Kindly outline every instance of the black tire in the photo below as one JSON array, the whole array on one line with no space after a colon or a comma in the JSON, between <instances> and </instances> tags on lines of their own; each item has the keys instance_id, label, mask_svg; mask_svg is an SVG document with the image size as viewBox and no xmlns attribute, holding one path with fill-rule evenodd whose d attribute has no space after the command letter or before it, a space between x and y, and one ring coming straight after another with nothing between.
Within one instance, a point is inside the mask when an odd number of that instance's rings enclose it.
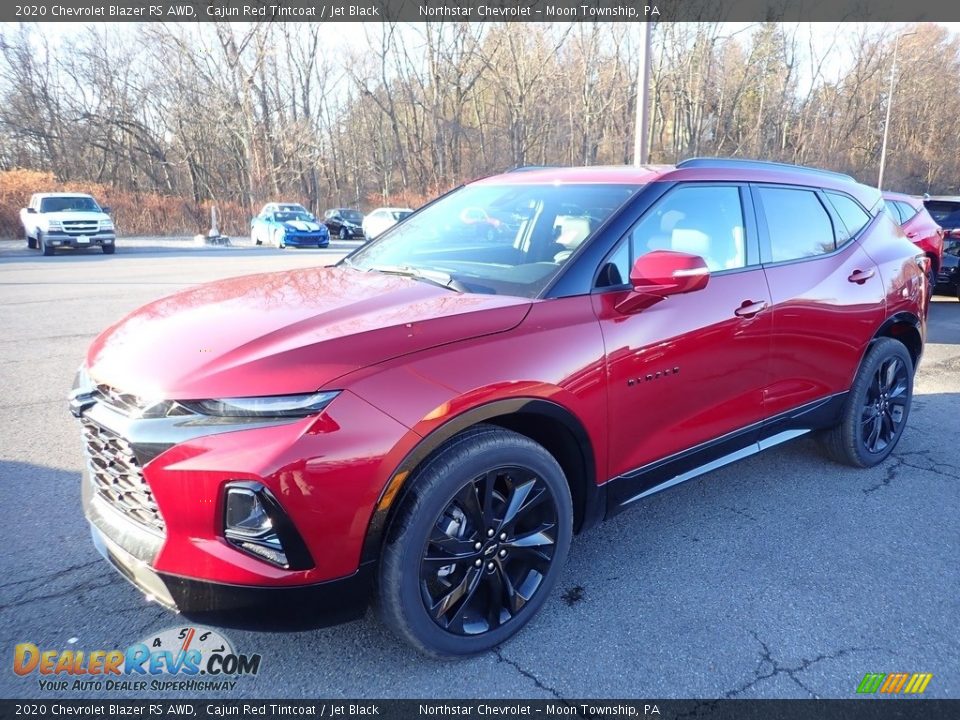
<instances>
[{"instance_id":1,"label":"black tire","mask_svg":"<svg viewBox=\"0 0 960 720\"><path fill-rule=\"evenodd\" d=\"M102 251L104 255L110 254L114 254L116 247L114 243L109 243L111 244L106 244L102 245Z\"/></svg>"},{"instance_id":2,"label":"black tire","mask_svg":"<svg viewBox=\"0 0 960 720\"><path fill-rule=\"evenodd\" d=\"M350 234L346 227L341 226L339 233L340 240L347 240L350 238Z\"/></svg>"},{"instance_id":3,"label":"black tire","mask_svg":"<svg viewBox=\"0 0 960 720\"><path fill-rule=\"evenodd\" d=\"M839 424L819 434L819 439L828 456L836 462L860 468L872 467L884 461L891 453L899 440L907 421L912 401L914 370L912 359L906 347L899 341L889 338L879 338L871 345L858 371L845 403L842 418Z\"/></svg>"},{"instance_id":4,"label":"black tire","mask_svg":"<svg viewBox=\"0 0 960 720\"><path fill-rule=\"evenodd\" d=\"M43 234L38 232L38 236L37 240L39 248L44 256L53 256L55 251L53 247L46 244Z\"/></svg>"},{"instance_id":5,"label":"black tire","mask_svg":"<svg viewBox=\"0 0 960 720\"><path fill-rule=\"evenodd\" d=\"M37 246L37 241L33 238L29 236L26 237L27 245L28 249L37 249L38 245Z\"/></svg>"},{"instance_id":6,"label":"black tire","mask_svg":"<svg viewBox=\"0 0 960 720\"><path fill-rule=\"evenodd\" d=\"M479 425L453 438L424 463L411 482L391 528L381 557L377 605L384 624L422 653L434 657L466 656L489 650L515 635L537 612L551 592L564 563L572 534L572 503L566 479L556 460L541 446L526 437L495 426ZM511 502L519 509L510 515Z\"/></svg>"}]
</instances>

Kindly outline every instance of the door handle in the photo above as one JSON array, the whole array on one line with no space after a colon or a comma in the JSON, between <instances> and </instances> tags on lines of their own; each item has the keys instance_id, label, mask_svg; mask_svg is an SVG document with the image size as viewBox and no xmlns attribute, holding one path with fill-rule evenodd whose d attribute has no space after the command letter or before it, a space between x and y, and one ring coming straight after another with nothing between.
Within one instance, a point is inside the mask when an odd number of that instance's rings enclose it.
<instances>
[{"instance_id":1,"label":"door handle","mask_svg":"<svg viewBox=\"0 0 960 720\"><path fill-rule=\"evenodd\" d=\"M917 236L919 232L913 231L906 233L906 237L911 239Z\"/></svg>"},{"instance_id":2,"label":"door handle","mask_svg":"<svg viewBox=\"0 0 960 720\"><path fill-rule=\"evenodd\" d=\"M756 301L746 300L734 311L736 316L743 318L751 318L767 308L768 304L766 301Z\"/></svg>"},{"instance_id":3,"label":"door handle","mask_svg":"<svg viewBox=\"0 0 960 720\"><path fill-rule=\"evenodd\" d=\"M854 283L862 285L864 283L875 275L875 271L872 269L864 271L856 270L848 277L848 281Z\"/></svg>"}]
</instances>

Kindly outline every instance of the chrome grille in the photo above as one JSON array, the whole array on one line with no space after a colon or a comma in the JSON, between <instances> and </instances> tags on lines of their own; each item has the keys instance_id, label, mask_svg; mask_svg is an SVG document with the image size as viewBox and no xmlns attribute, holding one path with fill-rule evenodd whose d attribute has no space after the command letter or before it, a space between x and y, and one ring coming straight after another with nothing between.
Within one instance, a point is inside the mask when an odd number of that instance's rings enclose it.
<instances>
[{"instance_id":1,"label":"chrome grille","mask_svg":"<svg viewBox=\"0 0 960 720\"><path fill-rule=\"evenodd\" d=\"M79 235L86 234L96 234L99 229L99 220L76 220L70 221L64 220L62 224L63 229L66 233Z\"/></svg>"},{"instance_id":2,"label":"chrome grille","mask_svg":"<svg viewBox=\"0 0 960 720\"><path fill-rule=\"evenodd\" d=\"M121 437L85 417L82 420L82 432L90 475L97 495L128 518L151 530L164 533L165 525L151 491L142 474L139 464L129 443Z\"/></svg>"},{"instance_id":3,"label":"chrome grille","mask_svg":"<svg viewBox=\"0 0 960 720\"><path fill-rule=\"evenodd\" d=\"M96 387L93 393L93 397L97 400L109 406L124 415L129 416L137 413L143 409L144 404L138 396L128 393L124 393L107 385L101 384Z\"/></svg>"}]
</instances>

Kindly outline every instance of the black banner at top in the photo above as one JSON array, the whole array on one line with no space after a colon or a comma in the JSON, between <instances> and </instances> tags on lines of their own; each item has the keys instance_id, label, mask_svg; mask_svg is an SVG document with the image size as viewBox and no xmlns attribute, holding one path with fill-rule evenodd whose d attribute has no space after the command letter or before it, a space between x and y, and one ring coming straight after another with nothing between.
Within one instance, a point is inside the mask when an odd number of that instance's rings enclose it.
<instances>
[{"instance_id":1,"label":"black banner at top","mask_svg":"<svg viewBox=\"0 0 960 720\"><path fill-rule=\"evenodd\" d=\"M0 4L0 21L68 22L202 22L225 21L250 22L266 21L309 22L424 22L430 21L517 22L779 21L882 21L893 22L960 21L960 2L939 0L724 0L29 0Z\"/></svg>"}]
</instances>

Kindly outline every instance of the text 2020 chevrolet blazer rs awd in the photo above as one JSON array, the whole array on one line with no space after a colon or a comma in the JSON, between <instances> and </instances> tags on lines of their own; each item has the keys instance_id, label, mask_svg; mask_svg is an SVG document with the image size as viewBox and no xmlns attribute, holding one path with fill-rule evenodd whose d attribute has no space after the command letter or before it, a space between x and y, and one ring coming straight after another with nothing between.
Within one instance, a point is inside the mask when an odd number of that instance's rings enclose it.
<instances>
[{"instance_id":1,"label":"text 2020 chevrolet blazer rs awd","mask_svg":"<svg viewBox=\"0 0 960 720\"><path fill-rule=\"evenodd\" d=\"M543 605L563 565L572 535L666 487L814 430L832 459L859 467L874 466L891 454L909 417L914 373L924 342L927 291L918 251L891 219L878 192L836 173L750 161L695 159L674 167L533 169L482 179L443 196L332 267L240 277L187 290L149 304L103 332L90 347L70 399L81 424L88 464L83 500L96 545L140 590L183 612L243 610L264 603L271 614L361 612L374 592L384 623L420 650L438 656L477 653L512 637ZM486 218L496 232L477 232L477 218Z\"/></svg>"}]
</instances>

